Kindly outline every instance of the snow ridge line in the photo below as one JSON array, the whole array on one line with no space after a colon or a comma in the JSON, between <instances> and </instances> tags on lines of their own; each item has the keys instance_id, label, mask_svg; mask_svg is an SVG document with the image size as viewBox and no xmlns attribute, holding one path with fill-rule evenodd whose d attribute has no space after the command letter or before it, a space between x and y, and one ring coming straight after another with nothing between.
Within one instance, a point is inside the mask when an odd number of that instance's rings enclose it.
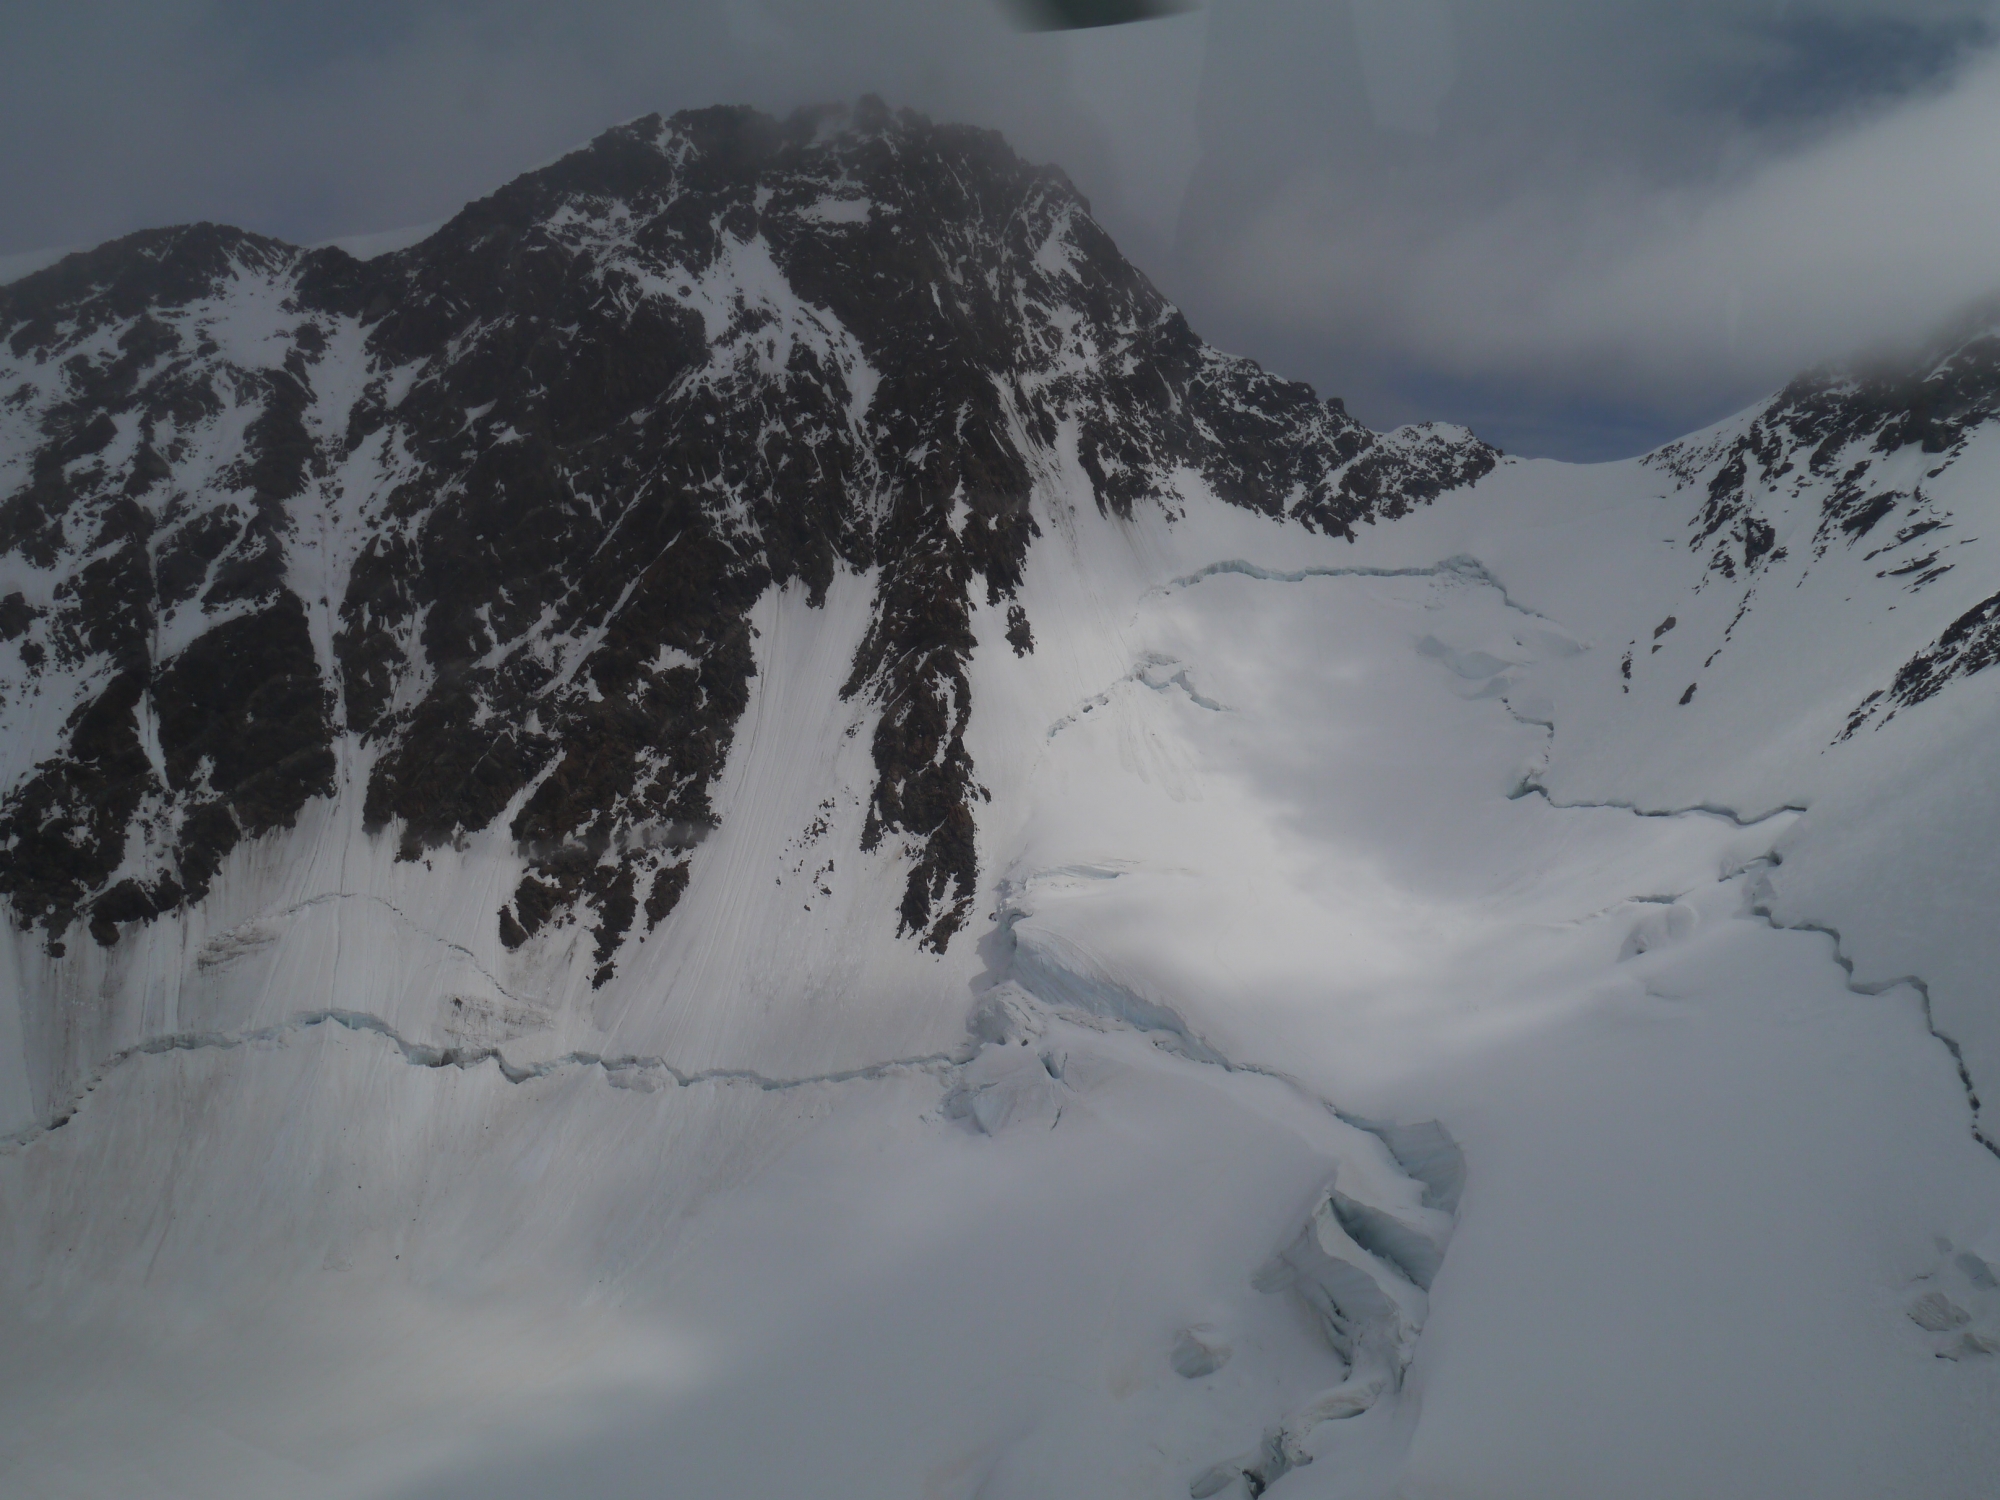
<instances>
[{"instance_id":1,"label":"snow ridge line","mask_svg":"<svg viewBox=\"0 0 2000 1500\"><path fill-rule=\"evenodd\" d=\"M534 1064L510 1064L499 1047L433 1046L406 1038L383 1018L364 1012L328 1009L303 1013L287 1021L238 1033L186 1032L151 1038L119 1051L106 1060L53 1120L0 1137L0 1149L17 1149L67 1124L81 1108L83 1096L95 1090L113 1071L139 1057L182 1051L225 1050L284 1039L326 1024L381 1037L397 1049L408 1065L430 1069L454 1067L467 1071L491 1062L508 1083L517 1085L575 1068L599 1068L614 1087L631 1087L628 1078L667 1079L681 1089L705 1083L750 1085L764 1092L780 1092L811 1085L870 1081L901 1072L947 1070L964 1065L968 1056L943 1053L893 1059L825 1073L780 1079L742 1068L683 1069L657 1056L611 1056L578 1050Z\"/></svg>"},{"instance_id":2,"label":"snow ridge line","mask_svg":"<svg viewBox=\"0 0 2000 1500\"><path fill-rule=\"evenodd\" d=\"M1728 822L1738 828L1752 828L1786 813L1803 814L1809 810L1806 804L1784 803L1752 816L1720 804L1704 803L1675 808L1647 809L1632 803L1612 800L1557 802L1544 786L1531 780L1525 780L1507 796L1511 801L1539 795L1551 808L1559 810L1582 810L1603 809L1623 811L1642 818L1667 819L1697 815L1713 817ZM1524 721L1540 725L1541 721Z\"/></svg>"},{"instance_id":3,"label":"snow ridge line","mask_svg":"<svg viewBox=\"0 0 2000 1500\"><path fill-rule=\"evenodd\" d=\"M1845 987L1852 993L1872 998L1905 986L1918 996L1927 1032L1950 1054L1971 1112L1970 1132L1974 1140L2000 1159L2000 1145L1981 1127L1982 1102L1959 1042L1936 1024L1929 984L1920 975L1908 974L1872 981L1856 980L1854 960L1845 951L1843 934L1833 926L1812 922L1781 923L1770 905L1751 896L1747 911L1776 931L1814 933L1830 939L1833 960L1843 973ZM1537 794L1552 808L1563 810L1613 809L1648 818L1669 818L1693 815L1716 817L1740 828L1751 828L1786 813L1804 813L1809 809L1804 804L1783 804L1751 817L1719 804L1700 804L1684 808L1652 810L1614 801L1556 802L1542 785L1526 782L1509 796L1511 801ZM1774 853L1760 862L1774 867L1782 862Z\"/></svg>"},{"instance_id":4,"label":"snow ridge line","mask_svg":"<svg viewBox=\"0 0 2000 1500\"><path fill-rule=\"evenodd\" d=\"M1372 578L1449 577L1495 589L1505 607L1532 618L1555 623L1546 616L1513 600L1507 590L1482 562L1469 554L1456 554L1432 565L1394 568L1364 565L1342 566L1311 566L1296 570L1271 569L1240 559L1221 560L1148 590L1141 598L1189 587L1221 574L1237 574L1261 581L1297 583L1314 578Z\"/></svg>"},{"instance_id":5,"label":"snow ridge line","mask_svg":"<svg viewBox=\"0 0 2000 1500\"><path fill-rule=\"evenodd\" d=\"M1055 721L1046 732L1045 738L1052 740L1061 732L1077 723L1086 715L1109 705L1118 689L1128 684L1138 684L1163 695L1177 686L1194 705L1211 712L1226 713L1231 711L1227 706L1200 693L1191 682L1188 667L1179 660L1148 652L1126 673L1106 689L1084 700L1078 708ZM1164 673L1169 668L1179 669L1155 682L1153 674Z\"/></svg>"},{"instance_id":6,"label":"snow ridge line","mask_svg":"<svg viewBox=\"0 0 2000 1500\"><path fill-rule=\"evenodd\" d=\"M1292 1290L1304 1310L1329 1338L1344 1337L1353 1343L1332 1346L1347 1367L1343 1379L1293 1407L1264 1430L1256 1447L1210 1465L1191 1480L1187 1493L1198 1500L1223 1493L1261 1495L1277 1478L1314 1461L1306 1440L1324 1422L1357 1416L1402 1387L1402 1376L1421 1332L1422 1314L1410 1328L1400 1286L1422 1307L1430 1281L1419 1281L1408 1262L1350 1217L1333 1185L1339 1162L1289 1249L1282 1247L1251 1280L1255 1290L1281 1291L1302 1274L1315 1291ZM1045 978L1077 980L1073 993L1054 1003L1020 975L1018 944L994 957L991 988L1010 983L1050 1013L1099 1030L1121 1029L1144 1035L1159 1050L1224 1073L1269 1079L1348 1127L1377 1139L1401 1175L1424 1190L1423 1204L1430 1208L1438 1176L1397 1149L1390 1126L1349 1114L1295 1076L1271 1065L1235 1061L1204 1041L1171 1006L1143 1000L1110 981L1061 972L1055 965L1039 964ZM1328 1214L1357 1258L1335 1260L1317 1234L1317 1227ZM1442 1240L1428 1240L1440 1262L1446 1252L1449 1230ZM1262 1282L1269 1268L1286 1268L1283 1282ZM1314 1250L1331 1279L1313 1272L1311 1257ZM1370 1345L1385 1334L1394 1341L1388 1352ZM1019 909L1008 913L1001 931L1010 935ZM1454 1141L1436 1125L1457 1156L1461 1175L1464 1160ZM1456 1192L1449 1207L1439 1203L1456 1226ZM1307 1247L1305 1261L1288 1259L1299 1247ZM1125 995L1105 1005L1108 991ZM1370 1303L1393 1309L1379 1313Z\"/></svg>"},{"instance_id":7,"label":"snow ridge line","mask_svg":"<svg viewBox=\"0 0 2000 1500\"><path fill-rule=\"evenodd\" d=\"M1917 975L1904 975L1876 982L1857 981L1839 930L1820 923L1779 923L1770 907L1753 902L1749 910L1776 930L1818 933L1829 938L1849 992L1872 997L1905 985L1919 997L1927 1031L1950 1053L1971 1111L1971 1136L1999 1159L2000 1145L1981 1128L1982 1102L1958 1041L1937 1027L1928 983ZM1506 607L1541 620L1549 618L1516 603L1480 560L1461 553L1428 568L1313 567L1292 571L1273 570L1238 559L1219 561L1148 592L1161 594L1224 573L1236 573L1263 581L1300 582L1313 577L1432 577L1449 575L1495 588ZM1544 786L1526 778L1509 796L1511 801L1537 795L1557 810L1611 809L1644 818L1712 816L1739 828L1752 828L1786 813L1802 814L1808 811L1806 804L1784 803L1752 816L1721 804L1705 803L1679 808L1652 809L1621 801L1558 802ZM1215 1055L1225 1070L1265 1073L1305 1092L1303 1086L1276 1070L1231 1062ZM1524 718L1505 705L1517 720L1546 729L1553 738L1555 724ZM1320 1100L1331 1112L1340 1113L1330 1101Z\"/></svg>"},{"instance_id":8,"label":"snow ridge line","mask_svg":"<svg viewBox=\"0 0 2000 1500\"><path fill-rule=\"evenodd\" d=\"M1843 934L1831 925L1812 922L1780 922L1771 906L1753 895L1748 907L1749 914L1762 919L1774 931L1809 933L1826 937L1831 944L1833 960L1845 975L1845 987L1853 994L1874 997L1905 986L1918 997L1926 1029L1950 1054L1971 1110L1970 1135L1991 1154L2000 1159L2000 1144L1984 1132L1981 1125L1982 1103L1959 1042L1936 1025L1930 988L1922 977L1910 973L1870 982L1855 979L1855 962L1845 951Z\"/></svg>"},{"instance_id":9,"label":"snow ridge line","mask_svg":"<svg viewBox=\"0 0 2000 1500\"><path fill-rule=\"evenodd\" d=\"M993 957L983 978L987 992L1006 982L1015 985L1049 1011L1089 1025L1123 1029L1148 1038L1156 1048L1197 1064L1219 1068L1222 1072L1270 1079L1348 1126L1383 1139L1380 1125L1349 1113L1295 1075L1273 1065L1234 1059L1215 1047L1172 1006L1140 998L1115 981L1095 980L1065 968L1051 956L1040 956L1024 976L1012 927L1024 914L1014 903L1005 881L999 897L999 931L1008 946ZM1053 999L1043 992L1053 979L1061 993Z\"/></svg>"}]
</instances>

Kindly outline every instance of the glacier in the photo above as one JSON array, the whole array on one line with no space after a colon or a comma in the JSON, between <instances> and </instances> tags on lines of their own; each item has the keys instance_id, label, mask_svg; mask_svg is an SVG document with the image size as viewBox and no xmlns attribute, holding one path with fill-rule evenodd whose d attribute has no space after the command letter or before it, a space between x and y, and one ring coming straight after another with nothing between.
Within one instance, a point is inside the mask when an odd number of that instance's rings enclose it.
<instances>
[{"instance_id":1,"label":"glacier","mask_svg":"<svg viewBox=\"0 0 2000 1500\"><path fill-rule=\"evenodd\" d=\"M2000 1074L1991 866L2000 806L1983 754L2000 708L1978 647L1995 580L1977 540L2000 509L1995 332L1976 323L1919 356L1902 385L1834 371L1654 455L1615 464L1473 461L1439 428L1368 436L1404 500L1328 521L1291 490L1256 505L1226 493L1230 454L1086 436L1098 381L1144 365L1078 334L1043 373L1085 392L1036 436L1032 383L992 376L1028 506L1009 588L962 569L962 679L857 672L882 640L909 540L760 582L744 602L742 697L694 822L622 785L590 867L684 870L665 915L596 941L587 901L512 944L502 914L547 852L511 823L542 783L523 779L503 815L421 839L370 812L371 779L397 743L331 716L324 785L220 852L205 890L142 915L9 916L0 955L0 1489L23 1496L755 1495L1456 1497L1985 1496L2000 1452L2000 1161L1981 1096ZM721 242L706 279L631 282L632 299L695 309L710 383L823 380L827 430L862 431L896 373L752 238ZM422 454L399 430L331 465L279 535L312 657L344 684L339 600ZM0 590L37 614L0 649L12 808L113 678L89 653L18 663L108 544L33 557L32 538L0 560ZM882 819L882 728L906 692L932 692L963 727L922 750L961 763L975 865L935 865L930 831ZM522 610L519 639L553 681L534 713L589 716L630 589L595 618ZM443 378L372 354L357 312L314 366L312 427ZM241 273L210 317L218 356L281 367L292 292ZM97 888L166 868L184 807L166 774ZM270 596L159 611L148 682ZM1091 332L1093 263L1058 231L1033 246L1064 294L1034 326ZM216 500L254 410L204 418L177 484ZM413 615L383 698L415 723L446 677ZM958 929L907 919L914 872L977 870ZM795 194L813 234L862 233L861 194L846 177ZM5 406L6 485L37 483L33 393ZM933 521L970 548L989 520L965 485L932 492ZM618 214L567 206L551 222L600 258ZM530 710L492 691L464 711L495 742ZM705 643L646 638L631 651L691 678ZM459 403L466 435L509 450L520 420ZM58 389L64 365L16 352L8 388ZM713 501L720 535L757 535L758 513L735 493ZM109 486L150 442L122 418ZM786 328L800 356L753 349L744 330ZM142 705L137 743L168 764Z\"/></svg>"}]
</instances>

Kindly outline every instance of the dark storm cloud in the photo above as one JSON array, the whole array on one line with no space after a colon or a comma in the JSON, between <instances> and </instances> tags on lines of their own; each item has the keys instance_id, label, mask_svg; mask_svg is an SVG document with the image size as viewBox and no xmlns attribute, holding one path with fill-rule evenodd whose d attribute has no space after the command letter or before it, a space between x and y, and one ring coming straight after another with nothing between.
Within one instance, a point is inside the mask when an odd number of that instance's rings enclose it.
<instances>
[{"instance_id":1,"label":"dark storm cloud","mask_svg":"<svg viewBox=\"0 0 2000 1500\"><path fill-rule=\"evenodd\" d=\"M1530 451L1599 452L1635 448L1755 394L1798 364L1936 317L2000 280L2000 77L1991 62L1991 0L1210 0L1203 11L1141 25L1058 35L1022 33L1004 0L666 0L550 5L513 0L155 0L55 5L0 3L0 253L89 242L145 225L210 216L305 242L429 221L624 117L712 102L745 101L776 109L874 91L932 114L1001 127L1026 155L1062 162L1124 244L1213 339L1337 391L1375 423L1447 414Z\"/></svg>"}]
</instances>

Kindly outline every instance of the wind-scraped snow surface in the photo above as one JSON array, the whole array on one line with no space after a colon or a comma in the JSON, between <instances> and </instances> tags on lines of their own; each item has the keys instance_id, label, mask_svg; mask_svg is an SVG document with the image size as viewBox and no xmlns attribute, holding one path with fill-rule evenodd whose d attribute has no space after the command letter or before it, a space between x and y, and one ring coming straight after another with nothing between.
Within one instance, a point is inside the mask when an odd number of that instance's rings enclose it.
<instances>
[{"instance_id":1,"label":"wind-scraped snow surface","mask_svg":"<svg viewBox=\"0 0 2000 1500\"><path fill-rule=\"evenodd\" d=\"M1458 428L1369 433L1334 403L1210 350L1111 245L1060 173L1024 166L995 138L867 105L778 122L741 110L642 120L474 205L421 243L364 262L206 225L129 237L0 289L0 1491L27 1496L1210 1496L1385 1497L1986 1496L2000 1449L2000 1166L1978 1096L2000 1075L1995 879L2000 571L1978 540L2000 513L2000 337L1976 320L1900 368L1809 375L1760 409L1636 462L1585 468L1504 460Z\"/></svg>"}]
</instances>

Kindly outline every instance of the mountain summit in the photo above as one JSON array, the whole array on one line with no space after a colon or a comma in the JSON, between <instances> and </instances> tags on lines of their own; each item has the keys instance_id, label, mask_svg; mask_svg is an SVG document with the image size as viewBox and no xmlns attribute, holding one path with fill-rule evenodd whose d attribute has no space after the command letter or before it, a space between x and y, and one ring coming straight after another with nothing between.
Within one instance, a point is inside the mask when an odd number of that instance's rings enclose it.
<instances>
[{"instance_id":1,"label":"mountain summit","mask_svg":"<svg viewBox=\"0 0 2000 1500\"><path fill-rule=\"evenodd\" d=\"M769 586L799 580L818 601L839 567L871 576L873 614L843 692L881 704L864 848L895 839L910 853L900 928L940 948L965 924L978 881L965 660L980 647L1031 651L1035 624L1017 602L1035 473L1073 455L1106 515L1179 504L1186 474L1229 503L1344 535L1486 473L1495 454L1457 428L1371 434L1334 402L1210 349L1115 248L1061 172L1024 164L994 135L868 103L780 120L729 107L638 120L469 207L419 245L366 262L207 224L132 235L0 290L9 470L0 544L34 571L0 606L28 671L3 710L35 769L5 790L0 890L61 949L84 926L97 942L203 895L237 841L291 825L308 799L352 795L408 859L482 829L505 828L527 868L493 921L510 948L571 921L588 926L596 981L609 980L621 946L675 909L749 690L749 608ZM1006 608L1005 643L980 639L971 616L977 599Z\"/></svg>"}]
</instances>

